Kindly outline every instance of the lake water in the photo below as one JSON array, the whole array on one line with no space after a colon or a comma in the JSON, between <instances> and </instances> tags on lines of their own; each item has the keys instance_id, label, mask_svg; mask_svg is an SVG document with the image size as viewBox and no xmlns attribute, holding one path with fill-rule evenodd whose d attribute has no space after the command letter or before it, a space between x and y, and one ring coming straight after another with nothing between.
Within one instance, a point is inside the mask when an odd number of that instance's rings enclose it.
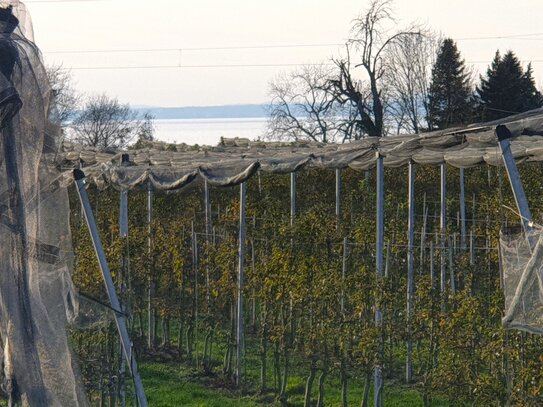
<instances>
[{"instance_id":1,"label":"lake water","mask_svg":"<svg viewBox=\"0 0 543 407\"><path fill-rule=\"evenodd\" d=\"M159 140L171 143L185 143L191 145L197 144L202 145L217 145L220 141L221 137L232 138L236 137L247 138L252 140L264 135L266 127L267 118L235 118L231 119L187 119L155 120L155 137Z\"/></svg>"}]
</instances>

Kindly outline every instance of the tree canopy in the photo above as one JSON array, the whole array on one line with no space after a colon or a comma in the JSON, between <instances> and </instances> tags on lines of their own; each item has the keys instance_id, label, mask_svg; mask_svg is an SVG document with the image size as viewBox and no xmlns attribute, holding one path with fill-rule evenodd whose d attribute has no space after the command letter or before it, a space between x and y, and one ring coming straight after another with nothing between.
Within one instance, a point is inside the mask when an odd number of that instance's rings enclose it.
<instances>
[{"instance_id":1,"label":"tree canopy","mask_svg":"<svg viewBox=\"0 0 543 407\"><path fill-rule=\"evenodd\" d=\"M470 83L469 76L466 70L465 64L458 50L455 42L451 39L447 38L441 43L432 72L432 76L429 95L429 112L428 123L430 129L440 129L465 124L470 121L472 109L471 96L472 93Z\"/></svg>"},{"instance_id":2,"label":"tree canopy","mask_svg":"<svg viewBox=\"0 0 543 407\"><path fill-rule=\"evenodd\" d=\"M487 70L486 77L480 76L480 84L477 88L478 100L481 113L483 120L494 120L518 113L541 107L543 104L543 98L540 92L536 88L531 65L524 71L519 60L513 52L509 51L502 57L497 50L493 61Z\"/></svg>"}]
</instances>

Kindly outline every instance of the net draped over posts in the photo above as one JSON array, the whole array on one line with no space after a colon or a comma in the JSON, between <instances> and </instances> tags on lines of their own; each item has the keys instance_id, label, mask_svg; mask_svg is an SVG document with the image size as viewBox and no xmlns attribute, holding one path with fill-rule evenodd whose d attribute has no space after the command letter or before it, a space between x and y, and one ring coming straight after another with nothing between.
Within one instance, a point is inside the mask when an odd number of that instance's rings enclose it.
<instances>
[{"instance_id":1,"label":"net draped over posts","mask_svg":"<svg viewBox=\"0 0 543 407\"><path fill-rule=\"evenodd\" d=\"M1 134L0 197L0 333L3 344L5 386L12 403L20 403L25 406L87 406L85 393L76 373L75 362L69 350L66 325L77 313L77 304L71 279L72 259L72 245L69 226L70 211L66 186L62 181L63 177L50 159L57 154L61 128L55 123L52 100L53 96L39 50L34 43L30 19L23 4L16 0L10 1L0 0L0 128Z\"/></svg>"},{"instance_id":2,"label":"net draped over posts","mask_svg":"<svg viewBox=\"0 0 543 407\"><path fill-rule=\"evenodd\" d=\"M494 131L497 125L505 124L513 135L512 148L514 157L519 161L543 161L543 109L538 109L498 121L418 135L410 135L379 138L368 138L343 145L306 142L280 143L268 143L243 139L225 139L217 147L202 147L194 149L185 145L171 146L157 144L152 148L130 151L130 165L119 166L121 155L127 152L94 149L64 142L62 152L55 156L59 168L68 169L82 165L88 180L94 182L100 189L110 185L126 190L142 186L149 181L156 190L173 190L182 189L198 179L203 179L213 186L232 187L246 181L260 171L278 174L289 174L307 167L338 169L349 167L361 171L374 168L376 163L376 150L383 157L385 167L398 167L407 166L411 160L416 164L439 165L443 163L460 168L469 168L483 165L502 166L502 157Z\"/></svg>"},{"instance_id":3,"label":"net draped over posts","mask_svg":"<svg viewBox=\"0 0 543 407\"><path fill-rule=\"evenodd\" d=\"M13 11L0 9L0 120L2 154L0 168L0 334L3 340L7 387L13 397L31 406L82 406L87 405L68 346L66 324L78 311L71 279L72 247L68 221L70 211L66 189L73 180L72 169L82 167L89 181L101 188L111 185L126 193L132 189L181 190L197 180L213 186L233 187L244 183L260 171L278 174L292 174L305 168L316 168L368 170L376 166L399 167L410 164L438 165L468 168L483 165L502 165L502 157L495 135L496 125L505 124L512 134L512 154L517 161L543 161L543 108L494 122L418 135L366 139L343 145L328 145L313 143L266 143L243 140L224 140L219 146L194 149L179 145L173 151L165 146L129 152L129 160L119 164L121 156L128 152L102 151L66 143L58 150L60 131L54 121L51 106L52 95L38 49L33 42L30 24L23 5L17 1L0 0L0 5L13 4ZM504 321L507 327L521 327L532 332L542 332L540 316L543 305L543 279L539 270L543 254L540 243L532 252L522 236L518 240L503 237L502 242L507 312ZM384 221L380 218L378 271L383 271ZM238 346L242 341L242 309L240 300ZM296 212L295 198L292 200L292 220ZM238 360L243 356L238 347ZM377 324L382 315L376 315Z\"/></svg>"},{"instance_id":4,"label":"net draped over posts","mask_svg":"<svg viewBox=\"0 0 543 407\"><path fill-rule=\"evenodd\" d=\"M386 167L414 166L418 164L441 166L443 187L445 183L446 165L462 169L485 165L502 166L503 158L495 132L497 125L506 125L511 132L511 152L517 162L543 161L543 108L497 121L419 135L410 135L380 138L368 138L360 141L342 145L327 145L307 142L285 143L273 143L253 142L241 139L223 140L219 146L193 148L182 145L176 147L157 144L150 148L130 152L130 164L122 166L117 165L120 155L126 152L96 150L66 143L62 152L56 156L58 168L65 170L81 163L89 179L101 189L110 186L123 190L139 189L148 184L159 190L169 191L182 189L195 182L203 182L206 186L231 187L244 183L260 171L275 174L291 174L291 220L296 212L295 189L296 172L306 168L329 168L337 172L347 167L361 171L373 169L379 161ZM445 239L446 194L444 186L441 191L441 232L442 238L441 275L442 291L446 290L446 260L444 248L448 247L448 261L451 272L451 292L455 293L455 279L452 267L452 250L456 245L456 239ZM408 360L406 366L408 381L411 375L411 333L408 334ZM412 316L414 286L410 286L408 293L408 313ZM462 222L462 238L465 243L465 207L459 209ZM336 195L338 195L340 178L336 177ZM465 206L465 192L461 192L461 200ZM376 389L376 394L380 394L382 388L380 383ZM380 382L379 369L377 369L377 382ZM336 216L340 208L336 205Z\"/></svg>"}]
</instances>

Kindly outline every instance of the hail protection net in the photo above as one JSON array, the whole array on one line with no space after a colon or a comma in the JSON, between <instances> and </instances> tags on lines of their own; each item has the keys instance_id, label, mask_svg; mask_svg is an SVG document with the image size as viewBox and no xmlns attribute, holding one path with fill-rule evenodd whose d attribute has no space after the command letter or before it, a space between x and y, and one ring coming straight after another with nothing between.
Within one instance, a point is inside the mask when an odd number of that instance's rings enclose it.
<instances>
[{"instance_id":1,"label":"hail protection net","mask_svg":"<svg viewBox=\"0 0 543 407\"><path fill-rule=\"evenodd\" d=\"M76 371L75 361L70 352L66 325L78 312L71 278L72 248L69 224L69 209L67 191L59 172L47 162L56 153L61 131L53 119L52 94L39 51L33 41L31 23L23 3L16 0L0 0L0 265L0 332L4 370L2 374L5 388L12 403L27 406L86 406L87 402Z\"/></svg>"},{"instance_id":2,"label":"hail protection net","mask_svg":"<svg viewBox=\"0 0 543 407\"><path fill-rule=\"evenodd\" d=\"M524 233L513 235L501 235L500 245L503 273L505 300L505 315L502 321L505 327L511 329L518 329L537 334L543 334L543 228L534 228L528 236Z\"/></svg>"}]
</instances>

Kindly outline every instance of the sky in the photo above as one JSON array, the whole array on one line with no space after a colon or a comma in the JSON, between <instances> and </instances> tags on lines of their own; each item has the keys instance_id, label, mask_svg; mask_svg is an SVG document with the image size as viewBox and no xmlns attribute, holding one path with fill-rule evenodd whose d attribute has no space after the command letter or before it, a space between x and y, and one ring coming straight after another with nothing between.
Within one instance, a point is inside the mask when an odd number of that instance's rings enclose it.
<instances>
[{"instance_id":1,"label":"sky","mask_svg":"<svg viewBox=\"0 0 543 407\"><path fill-rule=\"evenodd\" d=\"M301 64L326 62L341 52L353 21L370 3L366 0L83 0L34 0L26 2L33 18L36 42L41 49L47 64L62 64L64 68L70 68L76 87L83 93L106 93L134 106L161 106L165 107L265 103L269 100L268 90L270 81L280 74L294 69ZM497 50L513 50L524 63L532 61L537 84L543 89L543 0L395 0L394 11L399 29L414 21L428 26L446 36L456 39L463 58L480 72L484 72ZM510 38L486 38L514 36Z\"/></svg>"}]
</instances>

